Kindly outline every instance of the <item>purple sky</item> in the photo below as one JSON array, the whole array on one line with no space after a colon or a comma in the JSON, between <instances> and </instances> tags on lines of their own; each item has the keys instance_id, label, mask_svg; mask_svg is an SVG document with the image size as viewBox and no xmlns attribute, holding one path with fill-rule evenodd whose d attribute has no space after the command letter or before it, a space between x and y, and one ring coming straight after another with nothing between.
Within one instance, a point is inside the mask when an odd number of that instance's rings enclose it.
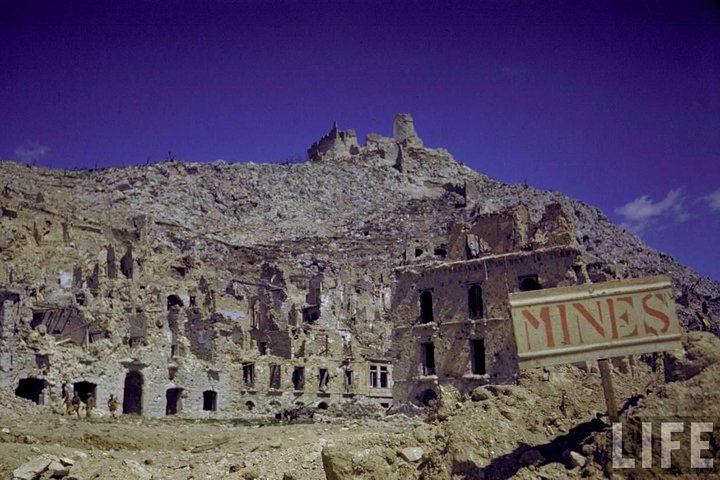
<instances>
[{"instance_id":1,"label":"purple sky","mask_svg":"<svg viewBox=\"0 0 720 480\"><path fill-rule=\"evenodd\" d=\"M182 160L281 161L299 156L337 120L341 128L355 128L361 139L370 131L390 135L392 114L410 112L426 145L446 148L459 160L495 178L563 192L598 207L618 223L634 229L650 245L668 253L707 276L720 278L720 6L710 1L590 1L360 2L100 1L44 2L5 0L0 5L0 158L66 168L112 166L165 159L169 151Z\"/></svg>"}]
</instances>

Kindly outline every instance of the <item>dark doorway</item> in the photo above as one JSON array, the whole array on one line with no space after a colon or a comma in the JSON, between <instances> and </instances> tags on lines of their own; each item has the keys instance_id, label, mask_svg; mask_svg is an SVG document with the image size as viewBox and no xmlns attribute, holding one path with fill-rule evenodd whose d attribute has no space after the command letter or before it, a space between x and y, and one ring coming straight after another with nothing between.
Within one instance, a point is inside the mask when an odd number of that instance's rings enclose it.
<instances>
[{"instance_id":1,"label":"dark doorway","mask_svg":"<svg viewBox=\"0 0 720 480\"><path fill-rule=\"evenodd\" d=\"M520 284L520 291L530 291L539 290L542 288L538 281L537 276L527 276L519 278Z\"/></svg>"},{"instance_id":2,"label":"dark doorway","mask_svg":"<svg viewBox=\"0 0 720 480\"><path fill-rule=\"evenodd\" d=\"M172 294L167 297L167 309L169 310L175 306L179 307L183 307L184 305L182 301L179 296Z\"/></svg>"},{"instance_id":3,"label":"dark doorway","mask_svg":"<svg viewBox=\"0 0 720 480\"><path fill-rule=\"evenodd\" d=\"M142 414L142 401L143 379L142 374L138 371L131 371L126 374L124 385L123 404L123 414Z\"/></svg>"},{"instance_id":4,"label":"dark doorway","mask_svg":"<svg viewBox=\"0 0 720 480\"><path fill-rule=\"evenodd\" d=\"M421 351L421 359L422 375L435 375L436 373L434 345L434 343L423 343Z\"/></svg>"},{"instance_id":5,"label":"dark doorway","mask_svg":"<svg viewBox=\"0 0 720 480\"><path fill-rule=\"evenodd\" d=\"M431 404L429 403L436 401L437 399L437 394L434 390L430 389L427 389L421 394L419 398L422 404L422 405L427 406Z\"/></svg>"},{"instance_id":6,"label":"dark doorway","mask_svg":"<svg viewBox=\"0 0 720 480\"><path fill-rule=\"evenodd\" d=\"M166 415L172 415L176 414L182 410L182 402L181 398L183 390L182 388L171 388L166 391Z\"/></svg>"},{"instance_id":7,"label":"dark doorway","mask_svg":"<svg viewBox=\"0 0 720 480\"><path fill-rule=\"evenodd\" d=\"M320 402L317 406L318 409L326 410L329 408L329 404L328 403L323 401L324 402Z\"/></svg>"},{"instance_id":8,"label":"dark doorway","mask_svg":"<svg viewBox=\"0 0 720 480\"><path fill-rule=\"evenodd\" d=\"M247 401L246 400L245 405L248 411L252 411L255 407L255 406L254 402L251 401Z\"/></svg>"},{"instance_id":9,"label":"dark doorway","mask_svg":"<svg viewBox=\"0 0 720 480\"><path fill-rule=\"evenodd\" d=\"M421 323L428 323L433 322L433 306L432 293L429 289L421 292L420 297Z\"/></svg>"},{"instance_id":10,"label":"dark doorway","mask_svg":"<svg viewBox=\"0 0 720 480\"><path fill-rule=\"evenodd\" d=\"M292 381L294 390L299 391L304 390L304 371L305 371L304 367L299 367L295 366L292 376Z\"/></svg>"},{"instance_id":11,"label":"dark doorway","mask_svg":"<svg viewBox=\"0 0 720 480\"><path fill-rule=\"evenodd\" d=\"M478 319L482 318L483 314L483 310L482 291L480 285L471 285L468 290L468 295L469 317L472 319Z\"/></svg>"},{"instance_id":12,"label":"dark doorway","mask_svg":"<svg viewBox=\"0 0 720 480\"><path fill-rule=\"evenodd\" d=\"M18 386L15 391L16 396L30 400L38 404L44 404L44 400L43 389L45 388L46 384L45 380L34 378L24 378L19 380Z\"/></svg>"},{"instance_id":13,"label":"dark doorway","mask_svg":"<svg viewBox=\"0 0 720 480\"><path fill-rule=\"evenodd\" d=\"M203 391L203 410L208 411L217 411L217 392L213 391Z\"/></svg>"},{"instance_id":14,"label":"dark doorway","mask_svg":"<svg viewBox=\"0 0 720 480\"><path fill-rule=\"evenodd\" d=\"M485 356L485 348L484 339L475 339L470 342L471 357L471 361L472 373L478 375L483 375L486 373Z\"/></svg>"},{"instance_id":15,"label":"dark doorway","mask_svg":"<svg viewBox=\"0 0 720 480\"><path fill-rule=\"evenodd\" d=\"M271 364L270 369L269 388L278 390L281 386L281 372L280 365L275 364Z\"/></svg>"},{"instance_id":16,"label":"dark doorway","mask_svg":"<svg viewBox=\"0 0 720 480\"><path fill-rule=\"evenodd\" d=\"M93 383L84 381L74 383L74 390L80 398L82 402L86 403L89 396L91 393L97 399L96 391L97 385Z\"/></svg>"}]
</instances>

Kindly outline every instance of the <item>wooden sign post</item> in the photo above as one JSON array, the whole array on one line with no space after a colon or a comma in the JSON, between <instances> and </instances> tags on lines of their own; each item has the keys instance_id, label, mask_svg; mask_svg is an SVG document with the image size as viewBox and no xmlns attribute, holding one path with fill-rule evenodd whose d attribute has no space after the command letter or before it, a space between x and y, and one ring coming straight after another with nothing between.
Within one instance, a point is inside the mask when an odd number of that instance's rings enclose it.
<instances>
[{"instance_id":1,"label":"wooden sign post","mask_svg":"<svg viewBox=\"0 0 720 480\"><path fill-rule=\"evenodd\" d=\"M515 293L509 295L519 368L523 369L543 366L599 360L603 392L611 421L618 421L618 411L612 381L612 371L608 358L680 349L681 328L676 314L670 279L665 276L590 284Z\"/></svg>"},{"instance_id":2,"label":"wooden sign post","mask_svg":"<svg viewBox=\"0 0 720 480\"><path fill-rule=\"evenodd\" d=\"M602 359L598 361L601 377L601 381L607 409L608 416L611 422L617 422L619 419L618 409L614 389L612 382L612 368L608 359Z\"/></svg>"}]
</instances>

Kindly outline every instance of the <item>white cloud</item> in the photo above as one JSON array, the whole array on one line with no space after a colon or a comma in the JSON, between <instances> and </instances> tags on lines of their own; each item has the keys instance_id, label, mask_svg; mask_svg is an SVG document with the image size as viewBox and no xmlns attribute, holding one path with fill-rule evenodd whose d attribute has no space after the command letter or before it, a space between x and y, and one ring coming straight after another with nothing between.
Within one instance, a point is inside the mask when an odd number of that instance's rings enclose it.
<instances>
[{"instance_id":1,"label":"white cloud","mask_svg":"<svg viewBox=\"0 0 720 480\"><path fill-rule=\"evenodd\" d=\"M49 152L49 148L46 146L34 141L29 141L15 149L15 156L16 160L22 162L34 165L37 161L43 158Z\"/></svg>"},{"instance_id":2,"label":"white cloud","mask_svg":"<svg viewBox=\"0 0 720 480\"><path fill-rule=\"evenodd\" d=\"M701 198L709 205L711 210L716 211L720 211L720 188Z\"/></svg>"},{"instance_id":3,"label":"white cloud","mask_svg":"<svg viewBox=\"0 0 720 480\"><path fill-rule=\"evenodd\" d=\"M654 202L648 195L643 195L616 209L615 212L623 218L620 226L629 230L639 233L646 228L660 220L680 222L686 221L690 216L683 208L683 203L686 197L682 195L683 191L682 187L669 191L664 199L658 202Z\"/></svg>"}]
</instances>

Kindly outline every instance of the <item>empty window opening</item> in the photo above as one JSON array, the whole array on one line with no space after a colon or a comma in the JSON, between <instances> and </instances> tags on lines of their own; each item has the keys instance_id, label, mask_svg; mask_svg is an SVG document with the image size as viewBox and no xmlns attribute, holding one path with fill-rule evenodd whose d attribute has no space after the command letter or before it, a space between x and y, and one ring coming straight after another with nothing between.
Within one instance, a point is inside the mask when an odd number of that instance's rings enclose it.
<instances>
[{"instance_id":1,"label":"empty window opening","mask_svg":"<svg viewBox=\"0 0 720 480\"><path fill-rule=\"evenodd\" d=\"M18 386L15 391L16 396L30 400L40 405L44 404L44 396L43 391L46 385L45 380L34 378L24 378L19 380Z\"/></svg>"},{"instance_id":2,"label":"empty window opening","mask_svg":"<svg viewBox=\"0 0 720 480\"><path fill-rule=\"evenodd\" d=\"M436 375L435 354L434 343L423 343L421 346L421 359L422 375Z\"/></svg>"},{"instance_id":3,"label":"empty window opening","mask_svg":"<svg viewBox=\"0 0 720 480\"><path fill-rule=\"evenodd\" d=\"M415 248L415 250L414 254L416 258L421 256L424 253L422 249L420 248Z\"/></svg>"},{"instance_id":4,"label":"empty window opening","mask_svg":"<svg viewBox=\"0 0 720 480\"><path fill-rule=\"evenodd\" d=\"M436 401L438 397L437 398L437 394L434 390L430 389L426 389L420 396L419 399L422 405L427 406L429 406L431 403Z\"/></svg>"},{"instance_id":5,"label":"empty window opening","mask_svg":"<svg viewBox=\"0 0 720 480\"><path fill-rule=\"evenodd\" d=\"M329 408L329 404L328 403L323 401L323 402L318 403L317 408L320 409L326 410Z\"/></svg>"},{"instance_id":6,"label":"empty window opening","mask_svg":"<svg viewBox=\"0 0 720 480\"><path fill-rule=\"evenodd\" d=\"M447 250L444 248L435 248L434 253L435 256L442 258L446 258L447 254Z\"/></svg>"},{"instance_id":7,"label":"empty window opening","mask_svg":"<svg viewBox=\"0 0 720 480\"><path fill-rule=\"evenodd\" d=\"M344 373L344 389L345 393L352 393L353 389L353 371L351 370L345 370Z\"/></svg>"},{"instance_id":8,"label":"empty window opening","mask_svg":"<svg viewBox=\"0 0 720 480\"><path fill-rule=\"evenodd\" d=\"M320 310L318 306L311 306L302 309L302 315L304 323L312 324L318 320L320 315Z\"/></svg>"},{"instance_id":9,"label":"empty window opening","mask_svg":"<svg viewBox=\"0 0 720 480\"><path fill-rule=\"evenodd\" d=\"M371 365L370 368L370 387L375 388L379 387L378 386L378 367L375 365Z\"/></svg>"},{"instance_id":10,"label":"empty window opening","mask_svg":"<svg viewBox=\"0 0 720 480\"><path fill-rule=\"evenodd\" d=\"M380 388L388 388L388 367L386 366L380 366Z\"/></svg>"},{"instance_id":11,"label":"empty window opening","mask_svg":"<svg viewBox=\"0 0 720 480\"><path fill-rule=\"evenodd\" d=\"M269 388L278 390L281 386L281 370L280 365L274 364L270 364L270 371Z\"/></svg>"},{"instance_id":12,"label":"empty window opening","mask_svg":"<svg viewBox=\"0 0 720 480\"><path fill-rule=\"evenodd\" d=\"M112 245L108 247L106 258L106 271L108 279L113 279L117 278L117 268L114 249Z\"/></svg>"},{"instance_id":13,"label":"empty window opening","mask_svg":"<svg viewBox=\"0 0 720 480\"><path fill-rule=\"evenodd\" d=\"M173 307L177 306L178 307L182 307L184 306L182 301L179 296L172 294L174 295L169 295L167 298L167 309L169 310Z\"/></svg>"},{"instance_id":14,"label":"empty window opening","mask_svg":"<svg viewBox=\"0 0 720 480\"><path fill-rule=\"evenodd\" d=\"M534 276L530 276L520 277L519 279L520 287L519 285L520 291L532 291L541 289L541 285L539 284L537 276L533 275Z\"/></svg>"},{"instance_id":15,"label":"empty window opening","mask_svg":"<svg viewBox=\"0 0 720 480\"><path fill-rule=\"evenodd\" d=\"M258 347L259 353L262 357L263 356L267 354L267 342L258 342Z\"/></svg>"},{"instance_id":16,"label":"empty window opening","mask_svg":"<svg viewBox=\"0 0 720 480\"><path fill-rule=\"evenodd\" d=\"M92 394L97 399L96 388L97 390L97 384L85 381L81 381L74 383L74 390L78 395L82 402L86 403L88 398Z\"/></svg>"},{"instance_id":17,"label":"empty window opening","mask_svg":"<svg viewBox=\"0 0 720 480\"><path fill-rule=\"evenodd\" d=\"M472 319L477 319L482 318L483 314L483 310L482 291L480 285L471 285L468 289L468 297L469 317Z\"/></svg>"},{"instance_id":18,"label":"empty window opening","mask_svg":"<svg viewBox=\"0 0 720 480\"><path fill-rule=\"evenodd\" d=\"M49 355L47 354L36 354L35 357L35 363L38 369L45 369L49 367L50 366ZM2 318L0 315L0 319Z\"/></svg>"},{"instance_id":19,"label":"empty window opening","mask_svg":"<svg viewBox=\"0 0 720 480\"><path fill-rule=\"evenodd\" d=\"M179 345L177 344L172 344L171 347L170 358L174 358L178 356L179 350Z\"/></svg>"},{"instance_id":20,"label":"empty window opening","mask_svg":"<svg viewBox=\"0 0 720 480\"><path fill-rule=\"evenodd\" d=\"M483 375L486 373L485 350L485 346L484 339L475 339L470 341L470 347L471 363L472 373L478 375Z\"/></svg>"},{"instance_id":21,"label":"empty window opening","mask_svg":"<svg viewBox=\"0 0 720 480\"><path fill-rule=\"evenodd\" d=\"M245 386L250 388L254 387L255 365L251 363L243 365L243 382Z\"/></svg>"},{"instance_id":22,"label":"empty window opening","mask_svg":"<svg viewBox=\"0 0 720 480\"><path fill-rule=\"evenodd\" d=\"M382 408L388 409L390 407L390 403L386 402L381 402L380 404Z\"/></svg>"},{"instance_id":23,"label":"empty window opening","mask_svg":"<svg viewBox=\"0 0 720 480\"><path fill-rule=\"evenodd\" d=\"M324 368L320 368L319 371L318 377L319 381L319 389L320 391L324 391L327 389L329 381L329 375L328 370Z\"/></svg>"},{"instance_id":24,"label":"empty window opening","mask_svg":"<svg viewBox=\"0 0 720 480\"><path fill-rule=\"evenodd\" d=\"M123 414L142 414L142 401L143 377L141 373L137 371L131 371L126 374L124 385L123 404Z\"/></svg>"},{"instance_id":25,"label":"empty window opening","mask_svg":"<svg viewBox=\"0 0 720 480\"><path fill-rule=\"evenodd\" d=\"M292 381L294 390L299 391L304 390L304 375L305 371L304 367L295 367L293 371L292 377Z\"/></svg>"},{"instance_id":26,"label":"empty window opening","mask_svg":"<svg viewBox=\"0 0 720 480\"><path fill-rule=\"evenodd\" d=\"M128 279L132 279L133 275L133 263L132 248L128 245L126 252L123 256L120 261L120 269L122 274Z\"/></svg>"},{"instance_id":27,"label":"empty window opening","mask_svg":"<svg viewBox=\"0 0 720 480\"><path fill-rule=\"evenodd\" d=\"M183 388L171 388L166 391L166 415L173 415L179 413L182 409L182 396Z\"/></svg>"},{"instance_id":28,"label":"empty window opening","mask_svg":"<svg viewBox=\"0 0 720 480\"><path fill-rule=\"evenodd\" d=\"M178 367L176 366L172 366L168 367L168 379L170 380L174 380L178 370Z\"/></svg>"},{"instance_id":29,"label":"empty window opening","mask_svg":"<svg viewBox=\"0 0 720 480\"><path fill-rule=\"evenodd\" d=\"M432 292L429 290L425 290L421 292L420 297L421 323L428 323L433 322L433 307Z\"/></svg>"},{"instance_id":30,"label":"empty window opening","mask_svg":"<svg viewBox=\"0 0 720 480\"><path fill-rule=\"evenodd\" d=\"M196 306L196 295L195 297L194 295L189 297L189 302L190 306Z\"/></svg>"},{"instance_id":31,"label":"empty window opening","mask_svg":"<svg viewBox=\"0 0 720 480\"><path fill-rule=\"evenodd\" d=\"M203 411L217 411L217 392L211 390L203 391Z\"/></svg>"},{"instance_id":32,"label":"empty window opening","mask_svg":"<svg viewBox=\"0 0 720 480\"><path fill-rule=\"evenodd\" d=\"M255 403L251 401L247 401L246 400L245 405L248 411L252 411L255 407Z\"/></svg>"}]
</instances>

